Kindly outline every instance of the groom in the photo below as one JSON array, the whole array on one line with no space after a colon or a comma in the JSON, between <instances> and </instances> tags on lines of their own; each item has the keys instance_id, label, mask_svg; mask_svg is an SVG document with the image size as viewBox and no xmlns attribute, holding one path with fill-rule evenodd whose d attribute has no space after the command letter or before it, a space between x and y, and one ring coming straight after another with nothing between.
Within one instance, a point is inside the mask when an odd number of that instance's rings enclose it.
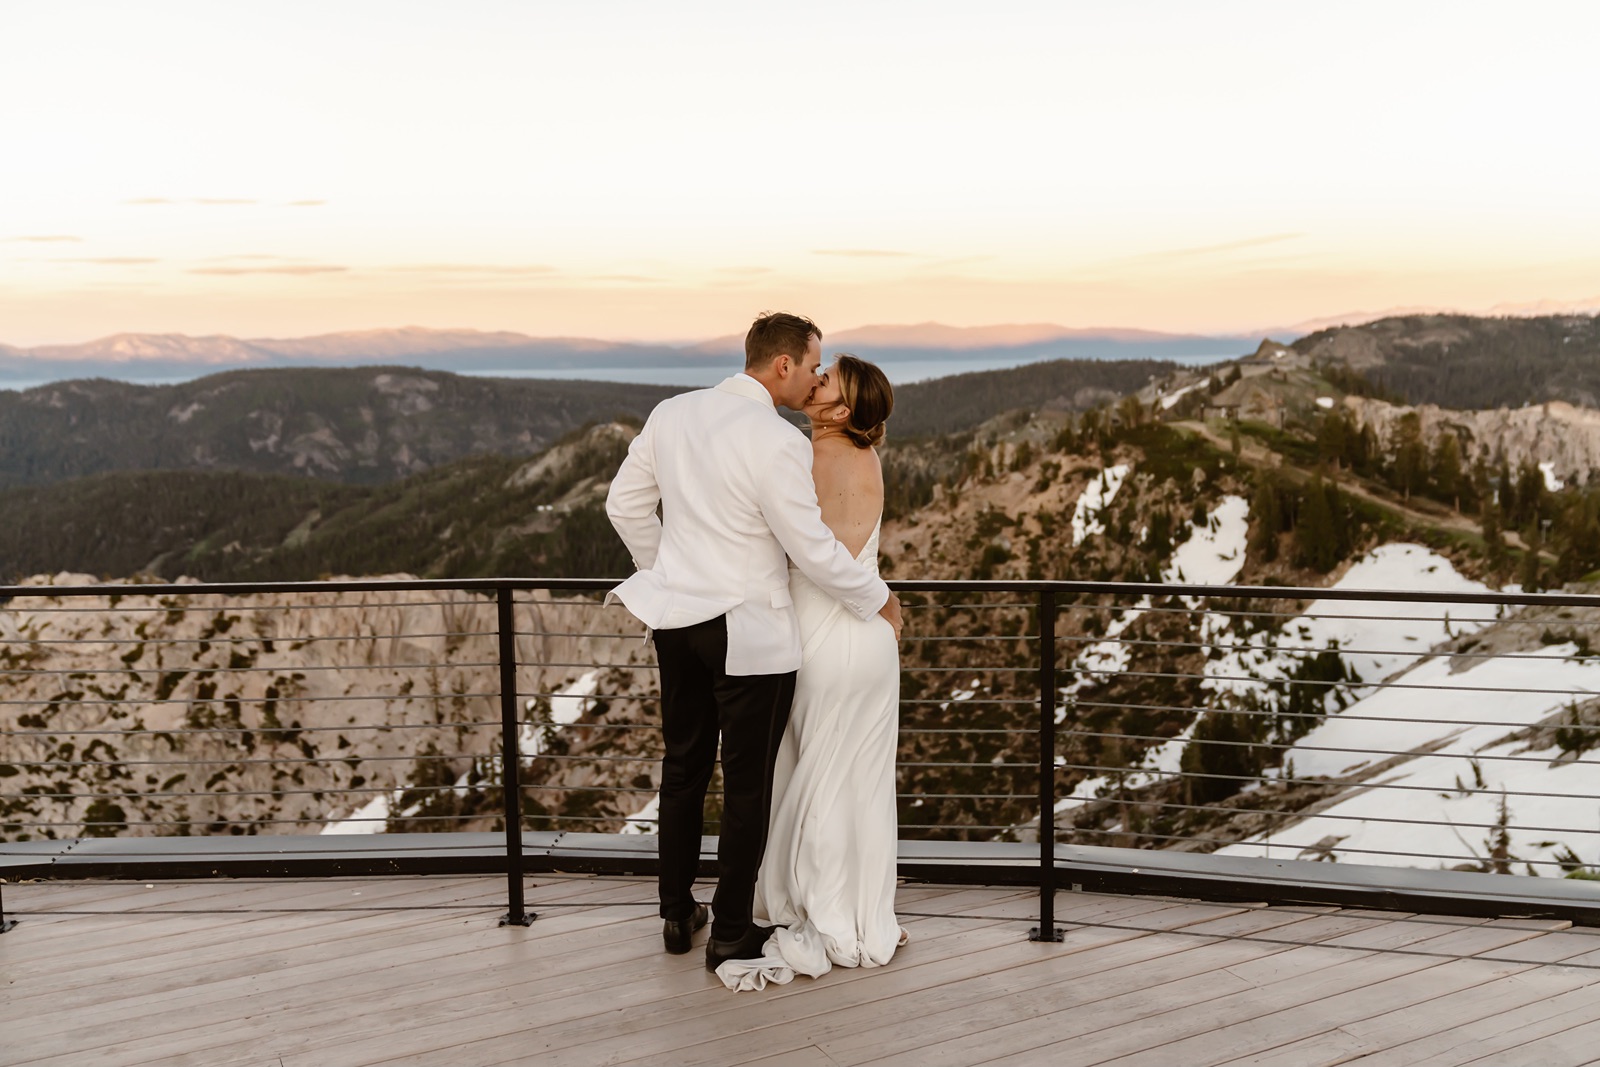
<instances>
[{"instance_id":1,"label":"groom","mask_svg":"<svg viewBox=\"0 0 1600 1067\"><path fill-rule=\"evenodd\" d=\"M745 370L713 388L681 394L657 405L631 447L608 492L607 513L639 569L612 594L653 631L661 677L664 755L659 804L659 898L667 952L686 953L708 914L691 893L698 869L705 797L720 739L725 790L718 853L720 877L713 901L715 921L705 954L708 970L727 959L759 957L769 931L752 923L754 886L765 848L776 755L789 715L802 648L788 585L788 561L863 620L882 613L899 633L900 603L879 578L855 562L822 520L811 471L812 452L805 436L775 409L801 410L819 383L821 331L808 319L781 312L758 316L747 335Z\"/></svg>"}]
</instances>

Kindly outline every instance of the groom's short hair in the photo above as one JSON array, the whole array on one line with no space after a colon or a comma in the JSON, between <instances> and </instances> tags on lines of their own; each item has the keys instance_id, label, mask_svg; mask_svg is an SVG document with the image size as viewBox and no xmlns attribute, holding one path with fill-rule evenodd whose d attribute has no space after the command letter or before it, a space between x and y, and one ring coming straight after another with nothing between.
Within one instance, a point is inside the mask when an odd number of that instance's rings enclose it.
<instances>
[{"instance_id":1,"label":"groom's short hair","mask_svg":"<svg viewBox=\"0 0 1600 1067\"><path fill-rule=\"evenodd\" d=\"M746 370L759 370L768 366L777 356L786 354L798 360L804 356L812 336L820 342L823 333L809 318L783 312L765 312L758 316L750 328L745 338Z\"/></svg>"}]
</instances>

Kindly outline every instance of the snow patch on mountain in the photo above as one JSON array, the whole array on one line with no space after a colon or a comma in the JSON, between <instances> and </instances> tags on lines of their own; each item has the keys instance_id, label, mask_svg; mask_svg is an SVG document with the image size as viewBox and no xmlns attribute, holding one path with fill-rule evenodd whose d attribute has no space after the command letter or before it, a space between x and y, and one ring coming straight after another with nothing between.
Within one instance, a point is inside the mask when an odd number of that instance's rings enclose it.
<instances>
[{"instance_id":1,"label":"snow patch on mountain","mask_svg":"<svg viewBox=\"0 0 1600 1067\"><path fill-rule=\"evenodd\" d=\"M1121 489L1130 469L1126 463L1104 468L1099 478L1091 480L1079 496L1076 502L1071 522L1072 540L1073 545L1081 544L1089 535L1104 534L1105 528L1099 517Z\"/></svg>"}]
</instances>

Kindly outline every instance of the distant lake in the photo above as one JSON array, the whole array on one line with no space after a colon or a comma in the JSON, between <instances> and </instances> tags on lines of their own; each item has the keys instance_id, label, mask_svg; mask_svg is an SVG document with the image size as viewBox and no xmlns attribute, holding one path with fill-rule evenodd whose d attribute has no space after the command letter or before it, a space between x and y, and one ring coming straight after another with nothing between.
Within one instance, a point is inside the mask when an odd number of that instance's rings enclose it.
<instances>
[{"instance_id":1,"label":"distant lake","mask_svg":"<svg viewBox=\"0 0 1600 1067\"><path fill-rule=\"evenodd\" d=\"M450 368L451 372L468 376L498 378L575 380L699 387L713 385L740 369L736 357L726 364L691 367L623 367L561 368L526 370ZM901 384L973 372L998 370L1061 357L1055 356L1021 357L993 357L975 353L969 356L959 354L937 359L885 359L879 362L892 382ZM1201 366L1241 356L1243 352L1211 353L1130 358L1160 358L1186 366ZM193 375L144 378L127 377L118 379L141 385L170 385L192 380L217 372L217 368L198 368ZM26 390L64 379L0 379L0 390Z\"/></svg>"},{"instance_id":2,"label":"distant lake","mask_svg":"<svg viewBox=\"0 0 1600 1067\"><path fill-rule=\"evenodd\" d=\"M700 387L714 385L740 369L735 359L725 365L687 368L606 368L515 371L499 370L486 371L462 370L454 371L467 376L601 381L659 385L682 385ZM880 360L879 364L893 383L902 384L974 372L999 370L1035 362L1044 362L1060 357L1050 356L1033 359L998 359L975 356L932 359ZM1186 366L1201 366L1235 358L1239 355L1197 354L1159 357Z\"/></svg>"}]
</instances>

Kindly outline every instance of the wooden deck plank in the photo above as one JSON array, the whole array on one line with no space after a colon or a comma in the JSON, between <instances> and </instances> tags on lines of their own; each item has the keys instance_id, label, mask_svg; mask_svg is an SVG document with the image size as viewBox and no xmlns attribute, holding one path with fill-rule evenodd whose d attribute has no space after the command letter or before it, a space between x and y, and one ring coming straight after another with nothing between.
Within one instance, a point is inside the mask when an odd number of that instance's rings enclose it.
<instances>
[{"instance_id":1,"label":"wooden deck plank","mask_svg":"<svg viewBox=\"0 0 1600 1067\"><path fill-rule=\"evenodd\" d=\"M435 921L433 930L417 930L402 922L397 936L363 935L362 952L345 965L342 945L324 941L284 956L255 957L236 973L208 972L204 985L191 985L176 992L135 990L132 995L95 1008L97 1015L109 1022L133 1022L154 1013L167 1013L182 1021L196 1002L219 1008L231 1001L239 1015L250 1015L251 1002L283 986L294 990L304 1008L337 1004L349 981L374 967L383 967L386 991L410 991L407 980L425 987L451 981L457 971L481 971L482 938L492 946L528 938L522 929L491 929L487 923L480 924L479 937L462 943L463 932L451 921ZM589 956L614 937L606 931L607 926L632 922L629 915L596 908L563 913L559 918L543 919L544 942L559 945L563 953L581 952ZM559 974L560 953L541 956L540 971ZM498 984L502 979L490 973L488 981ZM155 1023L146 1021L148 1031Z\"/></svg>"},{"instance_id":2,"label":"wooden deck plank","mask_svg":"<svg viewBox=\"0 0 1600 1067\"><path fill-rule=\"evenodd\" d=\"M1017 942L970 954L960 961L960 970L947 968L917 976L921 981L872 981L870 989L845 999L820 988L790 999L782 1005L764 1005L731 1033L709 1037L704 1029L681 1025L676 1033L663 1027L651 1032L648 1050L620 1061L624 1063L646 1063L665 1054L680 1064L714 1064L724 1062L753 1040L766 1045L787 1043L807 1033L835 1059L839 1059L831 1046L841 1035L882 1026L885 1017L910 1025L910 1017L928 1018L947 1011L967 1016L976 1007L1032 987L1061 970L1067 957L1102 958L1136 943L1128 958L1143 959L1166 953L1143 947L1149 936L1097 930L1093 942L1084 938L1071 948ZM575 1056L569 1061L555 1056L553 1065L593 1058L591 1045L573 1049ZM1077 974L1090 973L1101 964L1080 962ZM599 1047L610 1058L611 1049L604 1042Z\"/></svg>"},{"instance_id":3,"label":"wooden deck plank","mask_svg":"<svg viewBox=\"0 0 1600 1067\"><path fill-rule=\"evenodd\" d=\"M1591 1021L1545 1036L1524 1041L1511 1050L1485 1054L1477 1058L1463 1061L1462 1067L1487 1067L1491 1065L1527 1065L1531 1067L1580 1067L1593 1062L1600 1047L1600 1019Z\"/></svg>"},{"instance_id":4,"label":"wooden deck plank","mask_svg":"<svg viewBox=\"0 0 1600 1067\"><path fill-rule=\"evenodd\" d=\"M1095 942L1077 934L1077 943L1045 947L1054 951L1018 958L1013 946L969 955L961 971L941 973L933 980L914 984L875 980L871 1004L854 997L835 1002L822 987L804 998L808 1014L781 1021L762 1011L759 1027L671 1052L675 1063L716 1063L726 1061L745 1040L780 1044L808 1031L819 1046L842 1065L881 1054L883 1042L912 1038L912 1044L937 1044L947 1032L967 1032L977 1017L991 1024L1013 1011L1012 998L1051 989L1056 1000L1107 997L1125 989L1147 987L1154 972L1175 980L1197 971L1212 972L1215 956L1197 952L1218 943L1201 938L1173 939L1147 933L1099 930ZM1233 942L1240 959L1283 949ZM1190 914L1203 925L1214 912L1208 908ZM1020 1009L1020 1018L1033 1013L1033 1004Z\"/></svg>"},{"instance_id":5,"label":"wooden deck plank","mask_svg":"<svg viewBox=\"0 0 1600 1067\"><path fill-rule=\"evenodd\" d=\"M403 908L410 903L439 903L439 890L395 878L393 885L377 884L365 888L305 886L302 892L289 895L285 886L258 885L242 889L224 906L214 906L200 902L197 908L180 909L181 898L166 898L157 906L147 906L135 887L128 892L128 906L118 909L105 902L91 914L72 917L85 920L57 930L50 940L49 960L59 969L67 968L80 953L102 954L109 945L131 946L136 943L167 936L161 928L147 926L147 920L201 912L212 916L211 926L241 928L265 916L283 914L278 909L326 909L331 913L355 913L357 907ZM452 887L448 902L467 899L468 887ZM38 943L31 937L32 920L24 915L22 921L29 924L28 936L22 937L23 944ZM209 885L203 900L214 900Z\"/></svg>"},{"instance_id":6,"label":"wooden deck plank","mask_svg":"<svg viewBox=\"0 0 1600 1067\"><path fill-rule=\"evenodd\" d=\"M1594 1020L1600 1013L1600 988L1592 984L1504 1011L1422 1038L1398 1039L1398 1043L1387 1042L1381 1030L1363 1036L1364 1046L1377 1048L1349 1061L1367 1067L1453 1067L1487 1055L1510 1054L1522 1045ZM1558 974L1581 973L1572 968L1550 967L1541 969Z\"/></svg>"},{"instance_id":7,"label":"wooden deck plank","mask_svg":"<svg viewBox=\"0 0 1600 1067\"><path fill-rule=\"evenodd\" d=\"M685 972L662 974L671 961L653 944L650 956L637 962L635 975L618 975L604 1000L589 999L575 1006L562 989L555 997L541 996L538 986L525 986L515 991L530 1007L519 1015L492 1021L461 1054L469 1062L489 1063L498 1058L520 1059L536 1051L544 1063L561 1049L592 1041L598 1032L625 1037L678 1021L688 1015L707 1016L729 1009L733 999L716 978L704 971L699 955L688 957ZM934 965L966 956L976 945L1017 942L1021 933L1010 922L932 917L906 920L914 940L896 964L909 969L918 962ZM413 1040L432 1054L456 1042L450 1024L455 1013L435 1004ZM885 972L841 972L841 986L848 985L848 977ZM307 1064L330 1050L318 1048Z\"/></svg>"},{"instance_id":8,"label":"wooden deck plank","mask_svg":"<svg viewBox=\"0 0 1600 1067\"><path fill-rule=\"evenodd\" d=\"M904 999L893 1004L896 1019L917 1019L918 1026L895 1032L871 1027L822 1042L822 1047L843 1064L863 1063L960 1038L978 1028L992 1028L1013 1022L1024 1022L1043 1013L1063 1011L1197 976L1190 984L1199 987L1224 967L1288 950L1292 946L1248 940L1213 940L1193 935L1201 933L1232 939L1248 934L1316 942L1380 920L1279 913L1273 908L1232 916L1216 918L1183 928L1183 937L1141 942L1144 961L1121 949L1117 953L1103 952L1086 962L1094 968L1088 978L1059 971L986 1006L980 1014L983 1027L975 1027L972 1015L921 1013L918 1006ZM1230 976L1223 975L1221 985L1208 987L1225 992L1234 987Z\"/></svg>"},{"instance_id":9,"label":"wooden deck plank","mask_svg":"<svg viewBox=\"0 0 1600 1067\"><path fill-rule=\"evenodd\" d=\"M1320 1002L1383 980L1438 965L1440 958L1315 945L1272 954L1242 965L1225 967L1224 973L1243 980L1248 988L1216 999L1204 995L1205 991L1158 989L1125 1005L1100 1006L1090 1019L1059 1011L1021 1023L976 1033L932 1052L932 1063L974 1062L1027 1063L1047 1054L1050 1048L1069 1041L1075 1063L1090 1064L1142 1052L1288 1007ZM1499 935L1509 939L1535 935L1503 930ZM1442 935L1452 937L1482 929L1475 927ZM912 1062L913 1058L901 1057L886 1062Z\"/></svg>"},{"instance_id":10,"label":"wooden deck plank","mask_svg":"<svg viewBox=\"0 0 1600 1067\"><path fill-rule=\"evenodd\" d=\"M198 961L206 961L213 991L232 974L249 976L265 969L310 965L343 951L342 943L357 936L368 956L391 947L413 946L420 950L439 937L459 937L464 922L503 940L515 932L497 928L493 908L485 912L361 913L331 917L319 912L288 931L270 923L253 925L255 933L243 937L226 929L208 929L203 937L174 937L166 955L174 954L190 972ZM127 982L143 973L161 973L172 961L141 957L117 967L118 982ZM134 995L177 994L159 979L129 988ZM633 892L625 887L587 891L584 902ZM62 982L37 981L32 992L61 997ZM638 912L611 912L607 921L630 917ZM101 989L91 984L86 996L105 999Z\"/></svg>"},{"instance_id":11,"label":"wooden deck plank","mask_svg":"<svg viewBox=\"0 0 1600 1067\"><path fill-rule=\"evenodd\" d=\"M1226 1049L1233 1057L1258 1051L1263 1028L1269 1035L1264 1048L1301 1035L1283 1033L1282 1025L1310 1025L1320 1031L1335 1028L1324 1021L1344 1012L1357 1019L1394 1003L1409 1004L1508 974L1530 965L1458 961L1450 957L1408 954L1422 951L1470 955L1490 946L1541 935L1535 930L1477 927L1461 928L1409 944L1407 954L1396 954L1397 944L1372 955L1360 956L1305 978L1288 977L1281 967L1292 960L1292 953L1269 958L1272 968L1230 967L1228 972L1250 980L1256 989L1207 1004L1204 1008L1178 1005L1136 1029L1108 1030L1073 1040L1073 1054L1085 1064L1117 1062L1163 1064L1183 1061L1197 1049ZM1447 968L1465 962L1469 967Z\"/></svg>"},{"instance_id":12,"label":"wooden deck plank","mask_svg":"<svg viewBox=\"0 0 1600 1067\"><path fill-rule=\"evenodd\" d=\"M560 919L542 919L528 931L496 931L487 944L458 942L453 945L454 960L419 960L405 944L365 954L359 966L381 967L386 983L381 1001L389 1013L371 1008L353 1025L357 1031L374 1030L363 1039L376 1039L411 1024L432 1005L418 1005L407 992L390 988L411 974L426 982L448 981L452 969L490 973L492 989L481 998L488 1013L503 1013L516 1002L504 991L506 974L528 974L567 1000L594 1000L593 992L576 989L574 983L550 965L533 942L548 940L560 945L564 931ZM107 1049L106 1062L182 1062L184 1056L197 1056L200 1063L214 1039L191 1024L131 1053L122 1049ZM660 949L659 927L653 920L631 924L646 935L635 941L634 952L642 960L628 960L613 969L586 970L591 983L610 998L617 983L639 970L651 971L664 956ZM278 1014L301 1014L318 1009L317 1002L307 999L300 983L276 978L267 986L258 985L243 999L256 1004L266 997ZM682 992L685 978L709 979L693 956L675 959L674 964L687 972L673 975L673 992ZM329 1022L342 1037L353 1029L348 1015L336 1002ZM461 1010L449 1005L442 1014L451 1027L452 1040L459 1040ZM509 948L502 938L524 933L530 946L525 951ZM285 1054L293 1051L296 1035L290 1035L281 1047ZM458 1000L455 987L444 994L444 1000ZM259 1035L263 1039L281 1037L270 1030ZM579 958L576 964L588 968L589 961ZM318 1040L327 1043L326 1031ZM570 1002L563 1010L571 1012Z\"/></svg>"},{"instance_id":13,"label":"wooden deck plank","mask_svg":"<svg viewBox=\"0 0 1600 1067\"><path fill-rule=\"evenodd\" d=\"M1524 964L1491 964L1478 961L1462 961L1421 968L1403 976L1362 986L1306 1005L1300 1005L1197 1034L1132 1055L1099 1062L1120 1067L1148 1067L1178 1062L1209 1065L1231 1062L1301 1038L1325 1034L1346 1020L1360 1020L1400 1008L1408 1009L1408 1015L1447 1014L1451 995L1466 991L1479 991L1534 965ZM1456 1015L1457 1024L1472 1017Z\"/></svg>"},{"instance_id":14,"label":"wooden deck plank","mask_svg":"<svg viewBox=\"0 0 1600 1067\"><path fill-rule=\"evenodd\" d=\"M1400 1042L1408 1042L1455 1030L1489 1015L1511 1010L1600 982L1600 974L1586 975L1576 971L1542 968L1468 988L1427 1002L1423 1011L1412 1005L1396 1005L1393 1009L1359 1020L1342 1022L1337 1028L1306 1035L1232 1060L1242 1067L1296 1067L1300 1065L1341 1063Z\"/></svg>"},{"instance_id":15,"label":"wooden deck plank","mask_svg":"<svg viewBox=\"0 0 1600 1067\"><path fill-rule=\"evenodd\" d=\"M1195 969L1170 968L1171 957L1161 957L1129 970L1122 979L1101 989L1102 974L1094 974L1093 981L1045 985L990 1005L982 1005L919 1022L917 1029L900 1032L881 1029L846 1050L824 1042L824 1051L849 1064L876 1064L880 1062L951 1064L980 1061L994 1049L992 1034L1002 1038L1001 1051L1011 1051L1003 1042L1010 1037L1031 1051L1064 1022L1070 1022L1087 1034L1112 1020L1135 1022L1158 1013L1173 1003L1204 1003L1251 987L1228 971L1227 964L1292 950L1253 942L1205 942L1188 959Z\"/></svg>"},{"instance_id":16,"label":"wooden deck plank","mask_svg":"<svg viewBox=\"0 0 1600 1067\"><path fill-rule=\"evenodd\" d=\"M1047 946L1045 953L1023 961L1021 967L1002 966L987 952L964 959L961 971L941 976L932 988L896 989L893 980L876 980L875 988L896 997L858 1018L849 1013L801 1023L801 1029L811 1029L821 1047L841 1063L861 1056L850 1044L853 1036L865 1033L869 1041L883 1039L881 1022L885 1015L904 1022L917 1043L928 1043L931 1030L954 1022L958 1030L969 1030L974 1013L989 1018L1006 1009L1005 998L1053 982L1067 983L1088 973L1096 990L1104 986L1107 971L1117 965L1159 960L1159 966L1170 972L1175 967L1170 958L1174 953L1215 942L1197 937L1178 943L1144 940L1165 929L1198 929L1227 919L1228 909L1215 905L1181 905L1143 920L1142 928L1133 930L1103 929L1093 931L1098 940L1086 941L1084 931L1072 931L1065 945ZM674 1062L718 1062L734 1048L729 1038L673 1053ZM764 1040L783 1040L769 1015L763 1012L762 1027L749 1035ZM807 1004L827 1008L827 994L820 991L807 997ZM652 1055L661 1052L659 1045L652 1045ZM1080 950L1088 953L1084 959L1076 958Z\"/></svg>"},{"instance_id":17,"label":"wooden deck plank","mask_svg":"<svg viewBox=\"0 0 1600 1067\"><path fill-rule=\"evenodd\" d=\"M59 954L48 952L52 939L23 938L12 964L24 972L41 964L47 973L64 974L81 965L108 966L127 960L140 960L153 965L160 955L185 952L216 941L232 941L240 952L246 952L257 939L293 939L293 934L283 928L283 913L257 912L195 915L143 915L138 912L85 918L70 951ZM417 920L418 915L465 915L470 912L419 912L407 906L428 900L426 889L416 885L409 893L382 897L380 912L327 909L294 916L294 924L306 932L368 915L400 923ZM169 938L149 944L149 929L170 929L190 919L189 934L180 942ZM198 935L198 931L211 931L210 939ZM483 916L493 912L493 907L482 907ZM38 952L28 952L36 944Z\"/></svg>"},{"instance_id":18,"label":"wooden deck plank","mask_svg":"<svg viewBox=\"0 0 1600 1067\"><path fill-rule=\"evenodd\" d=\"M887 970L835 970L822 985L837 987L837 994L853 1002L864 996L853 983L871 977L874 988L891 986L900 981L916 981L919 976L930 974L940 975L964 956L947 954L948 941L932 947L940 950L930 958L930 946L923 945L916 927L910 927L914 936L911 945L897 953L895 961ZM812 996L814 982L798 980L787 987L771 987L762 994L747 994L735 1001L713 980L709 985L709 996L697 1014L736 1012L748 1012L757 1006L750 999L759 996L764 1012L792 1010L788 999L803 994ZM1024 926L1014 921L995 922L957 919L953 928L956 935L981 947L967 949L967 956L986 947L1052 952L1060 947L1028 943L1023 936ZM621 1035L643 1031L660 1023L655 1016L634 1016L606 1028L579 1027L568 1033L539 1032L540 1050L545 1057L555 1057L559 1049L595 1041L597 1032ZM1087 918L1091 913L1127 915L1127 899L1093 901L1076 914ZM1167 914L1177 906L1161 902L1143 902L1143 915ZM479 1049L484 1059L492 1062L496 1057L492 1041ZM932 972L920 969L931 961L942 966ZM593 1055L589 1050L577 1054L579 1061ZM678 1022L670 1012L665 1017L668 1024ZM703 1031L697 1031L691 1039L703 1040ZM907 972L905 979L892 977L899 972Z\"/></svg>"},{"instance_id":19,"label":"wooden deck plank","mask_svg":"<svg viewBox=\"0 0 1600 1067\"><path fill-rule=\"evenodd\" d=\"M464 931L458 918L446 917L420 924L406 915L373 916L345 935L361 939L361 953L348 953L341 942L324 936L287 949L283 944L265 945L262 953L239 960L213 960L201 955L190 964L188 985L178 990L138 990L130 1009L135 1018L143 1007L169 1016L186 1031L195 1027L186 1009L197 997L213 1009L230 1005L241 1015L249 1015L250 1002L278 985L305 992L320 982L323 996L331 993L335 1004L340 987L374 968L385 968L386 988L397 985L398 969L413 965L427 981L440 981L448 975L450 961L459 960L464 968L476 966L474 958L486 950L540 939L564 947L573 934L588 927L629 921L632 915L598 907L564 912L535 924L538 937L520 928L499 928L481 919ZM116 1016L131 1012L128 1004L111 1009ZM438 956L435 948L447 950L448 955Z\"/></svg>"},{"instance_id":20,"label":"wooden deck plank","mask_svg":"<svg viewBox=\"0 0 1600 1067\"><path fill-rule=\"evenodd\" d=\"M573 875L533 879L526 898L542 917L530 928L498 928L505 880L473 877L198 882L7 885L7 901L27 924L0 939L0 995L8 1006L0 1063L48 1067L168 1064L339 1067L406 1061L433 1064L812 1064L1012 1062L1334 1064L1581 1062L1600 1047L1600 966L1600 935L1541 920L1488 921L1308 907L1281 908L1063 892L1055 905L1068 942L1058 946L1025 941L1038 901L1029 890L903 884L897 902L915 939L886 969L845 970L756 994L730 994L703 969L699 952L672 958L661 951L651 880Z\"/></svg>"}]
</instances>

